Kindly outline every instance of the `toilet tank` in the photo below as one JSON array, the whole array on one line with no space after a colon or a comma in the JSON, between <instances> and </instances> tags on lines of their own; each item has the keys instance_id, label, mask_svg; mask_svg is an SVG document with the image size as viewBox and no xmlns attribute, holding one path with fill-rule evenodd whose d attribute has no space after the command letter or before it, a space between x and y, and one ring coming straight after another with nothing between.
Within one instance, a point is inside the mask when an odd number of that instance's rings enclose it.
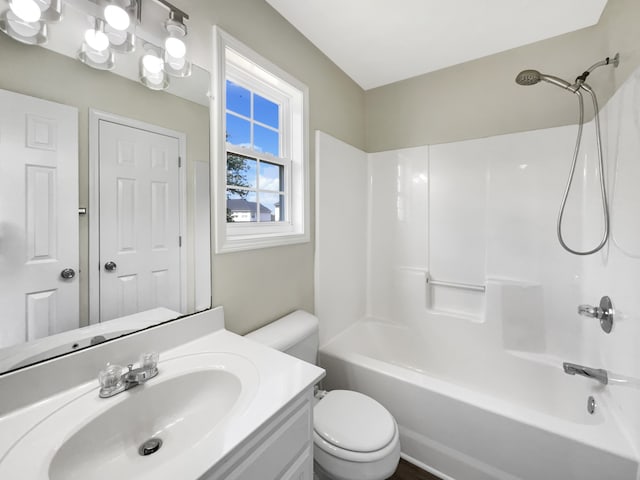
<instances>
[{"instance_id":1,"label":"toilet tank","mask_svg":"<svg viewBox=\"0 0 640 480\"><path fill-rule=\"evenodd\" d=\"M319 340L319 323L318 318L311 314L302 310L298 310L248 334L245 337L286 353L307 362L315 364L317 356Z\"/></svg>"}]
</instances>

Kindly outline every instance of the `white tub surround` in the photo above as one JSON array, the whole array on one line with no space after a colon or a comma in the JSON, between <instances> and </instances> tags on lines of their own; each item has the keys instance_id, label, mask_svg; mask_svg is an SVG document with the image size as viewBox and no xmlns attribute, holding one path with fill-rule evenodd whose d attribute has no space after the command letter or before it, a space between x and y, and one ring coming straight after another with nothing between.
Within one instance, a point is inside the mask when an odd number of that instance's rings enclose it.
<instances>
[{"instance_id":1,"label":"white tub surround","mask_svg":"<svg viewBox=\"0 0 640 480\"><path fill-rule=\"evenodd\" d=\"M244 339L225 330L222 308L218 308L176 321L194 323L192 330L208 329L205 335L160 351L159 374L144 384L106 399L98 398L99 385L96 379L88 379L33 403L22 405L0 416L0 477L29 480L64 478L66 465L71 465L74 472L81 472L83 468L95 468L92 478L114 478L114 471L124 465L131 469L138 479L219 479L260 468L268 478L284 478L285 473L306 479L311 479L311 430L312 386L324 375L321 369ZM157 435L164 438L164 446L150 457L139 456L137 451L121 452L115 447L102 455L98 463L79 466L73 452L99 455L88 445L72 445L85 428L95 428L96 420L109 413L112 409L125 408L145 395L145 389L150 392L160 392L162 397L150 402L155 407L133 422L133 438ZM125 357L134 362L140 353L154 349L154 344L143 341L153 332L156 336L175 335L176 329L172 323L134 335L0 377L0 389L9 397L14 393L5 387L25 381L37 381L40 376L63 378L68 368L81 363L99 361L94 375L110 360L120 364ZM145 431L145 424L155 425L152 412L159 409L159 417L170 414L183 411L182 401L189 404L182 422L168 424L160 431ZM216 397L214 390L208 393L205 378L209 375L240 379L240 383L230 380L220 383L221 388L232 391L233 403L226 405L222 394ZM38 448L29 450L28 458L20 458L24 442L29 436ZM201 400L210 394L217 398L209 407ZM121 343L125 354L115 355L112 346ZM203 382L182 381L194 372ZM131 439L125 435L121 444L127 446ZM180 384L183 388L164 388L165 381L167 386ZM221 418L217 408L227 412ZM213 426L209 429L205 428L209 420ZM193 388L198 394L187 394ZM166 337L164 346L172 342Z\"/></svg>"},{"instance_id":2,"label":"white tub surround","mask_svg":"<svg viewBox=\"0 0 640 480\"><path fill-rule=\"evenodd\" d=\"M603 251L585 258L568 254L557 242L556 221L575 145L576 125L451 143L366 154L325 135L318 136L318 175L324 184L318 190L316 311L321 321L321 365L328 369L328 386L360 390L384 404L399 421L404 455L456 479L636 479L640 447L640 354L637 347L640 336L640 231L637 219L640 203L640 135L640 69L600 109L611 216L611 241ZM573 249L584 250L597 244L603 232L594 125L586 123L575 180L565 211L562 236ZM360 205L362 188L340 188L339 202L330 183L345 162L351 184L366 177L367 199L366 242L354 246L349 239L361 237L360 222L337 223L344 205ZM578 304L597 305L603 295L612 297L615 313L612 333L604 334L598 321L577 314ZM603 387L595 381L562 373L563 361L609 371L609 384ZM587 415L587 396L594 395L597 406L595 415Z\"/></svg>"}]
</instances>

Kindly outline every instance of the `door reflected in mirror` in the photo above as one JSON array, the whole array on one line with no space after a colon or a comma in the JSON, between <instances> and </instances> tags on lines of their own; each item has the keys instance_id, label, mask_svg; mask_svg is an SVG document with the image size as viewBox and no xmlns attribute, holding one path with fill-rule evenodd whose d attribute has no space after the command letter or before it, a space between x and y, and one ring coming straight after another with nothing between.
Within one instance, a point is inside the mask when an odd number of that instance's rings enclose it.
<instances>
[{"instance_id":1,"label":"door reflected in mirror","mask_svg":"<svg viewBox=\"0 0 640 480\"><path fill-rule=\"evenodd\" d=\"M209 73L195 66L191 77L175 80L175 93L152 91L141 84L112 72L96 71L71 58L42 48L22 45L0 33L0 57L5 67L0 72L0 309L0 373L95 344L183 315L210 308L209 167Z\"/></svg>"}]
</instances>

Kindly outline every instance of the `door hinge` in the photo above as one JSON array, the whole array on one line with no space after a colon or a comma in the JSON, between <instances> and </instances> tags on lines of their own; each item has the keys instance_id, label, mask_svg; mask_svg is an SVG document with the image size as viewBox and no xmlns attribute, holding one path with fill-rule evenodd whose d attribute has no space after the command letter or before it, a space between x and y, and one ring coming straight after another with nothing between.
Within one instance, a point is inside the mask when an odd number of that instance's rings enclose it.
<instances>
[{"instance_id":1,"label":"door hinge","mask_svg":"<svg viewBox=\"0 0 640 480\"><path fill-rule=\"evenodd\" d=\"M181 168L182 164L180 155L178 158L178 167Z\"/></svg>"},{"instance_id":2,"label":"door hinge","mask_svg":"<svg viewBox=\"0 0 640 480\"><path fill-rule=\"evenodd\" d=\"M182 236L179 236L179 247L182 247Z\"/></svg>"}]
</instances>

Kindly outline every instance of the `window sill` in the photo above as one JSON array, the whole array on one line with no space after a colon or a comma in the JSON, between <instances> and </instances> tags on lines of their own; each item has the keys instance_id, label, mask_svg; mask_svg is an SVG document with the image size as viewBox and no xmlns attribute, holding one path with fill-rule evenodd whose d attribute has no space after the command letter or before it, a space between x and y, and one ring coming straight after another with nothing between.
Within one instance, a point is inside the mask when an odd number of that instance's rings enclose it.
<instances>
[{"instance_id":1,"label":"window sill","mask_svg":"<svg viewBox=\"0 0 640 480\"><path fill-rule=\"evenodd\" d=\"M216 246L216 253L220 254L274 247L306 243L310 242L310 236L308 233L304 234L300 233L276 233L278 234L244 235L237 235L227 236L219 241Z\"/></svg>"}]
</instances>

